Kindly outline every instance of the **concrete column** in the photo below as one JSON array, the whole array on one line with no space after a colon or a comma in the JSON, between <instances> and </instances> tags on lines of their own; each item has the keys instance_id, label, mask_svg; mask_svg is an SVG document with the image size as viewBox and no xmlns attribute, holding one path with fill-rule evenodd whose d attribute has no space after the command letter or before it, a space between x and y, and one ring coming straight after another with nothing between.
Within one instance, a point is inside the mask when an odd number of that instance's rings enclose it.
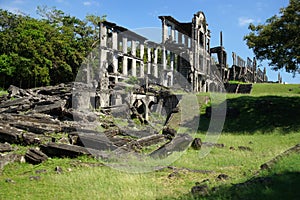
<instances>
[{"instance_id":1,"label":"concrete column","mask_svg":"<svg viewBox=\"0 0 300 200\"><path fill-rule=\"evenodd\" d=\"M188 36L186 35L184 35L184 41L185 39L184 44L187 49L188 45Z\"/></svg>"},{"instance_id":2,"label":"concrete column","mask_svg":"<svg viewBox=\"0 0 300 200\"><path fill-rule=\"evenodd\" d=\"M104 26L101 22L100 29L100 46L105 47L107 46L107 30L106 26Z\"/></svg>"},{"instance_id":3,"label":"concrete column","mask_svg":"<svg viewBox=\"0 0 300 200\"><path fill-rule=\"evenodd\" d=\"M143 60L140 64L140 75L139 75L142 79L144 76L144 63Z\"/></svg>"},{"instance_id":4,"label":"concrete column","mask_svg":"<svg viewBox=\"0 0 300 200\"><path fill-rule=\"evenodd\" d=\"M178 32L178 43L181 44L183 43L182 38L182 33Z\"/></svg>"},{"instance_id":5,"label":"concrete column","mask_svg":"<svg viewBox=\"0 0 300 200\"><path fill-rule=\"evenodd\" d=\"M136 59L132 59L132 63L131 74L132 76L136 77Z\"/></svg>"},{"instance_id":6,"label":"concrete column","mask_svg":"<svg viewBox=\"0 0 300 200\"><path fill-rule=\"evenodd\" d=\"M101 22L100 27L100 33L99 38L100 36L99 54L100 55L99 62L99 72L103 72L104 69L107 69L107 54L105 50L102 48L107 47L107 29ZM101 76L104 74L100 73L99 74L99 80L103 79L102 78Z\"/></svg>"},{"instance_id":7,"label":"concrete column","mask_svg":"<svg viewBox=\"0 0 300 200\"><path fill-rule=\"evenodd\" d=\"M147 74L151 74L151 49L148 45L147 54L147 63L148 61L147 70Z\"/></svg>"},{"instance_id":8,"label":"concrete column","mask_svg":"<svg viewBox=\"0 0 300 200\"><path fill-rule=\"evenodd\" d=\"M167 62L166 53L166 49L163 45L162 54L162 59L163 69L165 70L167 67Z\"/></svg>"},{"instance_id":9,"label":"concrete column","mask_svg":"<svg viewBox=\"0 0 300 200\"><path fill-rule=\"evenodd\" d=\"M140 66L140 77L144 77L144 59L143 61L144 53L144 45L142 42L140 45L140 57L141 61Z\"/></svg>"},{"instance_id":10,"label":"concrete column","mask_svg":"<svg viewBox=\"0 0 300 200\"><path fill-rule=\"evenodd\" d=\"M172 41L173 41L177 40L175 38L175 27L171 26L171 33Z\"/></svg>"},{"instance_id":11,"label":"concrete column","mask_svg":"<svg viewBox=\"0 0 300 200\"><path fill-rule=\"evenodd\" d=\"M170 68L172 72L174 70L174 66L175 54L172 52L170 52Z\"/></svg>"},{"instance_id":12,"label":"concrete column","mask_svg":"<svg viewBox=\"0 0 300 200\"><path fill-rule=\"evenodd\" d=\"M162 43L166 42L166 41L168 37L168 27L166 23L166 21L164 18L162 21Z\"/></svg>"},{"instance_id":13,"label":"concrete column","mask_svg":"<svg viewBox=\"0 0 300 200\"><path fill-rule=\"evenodd\" d=\"M124 37L122 39L122 45L123 53L125 53L126 55L127 51L127 39L128 38Z\"/></svg>"},{"instance_id":14,"label":"concrete column","mask_svg":"<svg viewBox=\"0 0 300 200\"><path fill-rule=\"evenodd\" d=\"M136 41L133 40L131 43L131 54L134 56L136 56Z\"/></svg>"},{"instance_id":15,"label":"concrete column","mask_svg":"<svg viewBox=\"0 0 300 200\"><path fill-rule=\"evenodd\" d=\"M128 57L127 56L123 56L123 75L126 76L128 75Z\"/></svg>"},{"instance_id":16,"label":"concrete column","mask_svg":"<svg viewBox=\"0 0 300 200\"><path fill-rule=\"evenodd\" d=\"M115 53L113 55L113 64L112 62L113 66L113 73L116 74L118 73L118 55L119 54Z\"/></svg>"},{"instance_id":17,"label":"concrete column","mask_svg":"<svg viewBox=\"0 0 300 200\"><path fill-rule=\"evenodd\" d=\"M146 96L146 101L142 103L146 104L145 105L145 120L147 120L148 122L149 118L149 108L148 107L149 103L150 99L149 101L149 96Z\"/></svg>"},{"instance_id":18,"label":"concrete column","mask_svg":"<svg viewBox=\"0 0 300 200\"><path fill-rule=\"evenodd\" d=\"M118 50L118 36L117 32L113 32L112 35L112 49L117 50Z\"/></svg>"},{"instance_id":19,"label":"concrete column","mask_svg":"<svg viewBox=\"0 0 300 200\"><path fill-rule=\"evenodd\" d=\"M155 48L154 53L154 59L153 70L153 74L157 79L158 77L158 68L157 64L158 58L158 50L159 49Z\"/></svg>"},{"instance_id":20,"label":"concrete column","mask_svg":"<svg viewBox=\"0 0 300 200\"><path fill-rule=\"evenodd\" d=\"M144 53L144 44L141 43L140 46L140 57L143 61Z\"/></svg>"},{"instance_id":21,"label":"concrete column","mask_svg":"<svg viewBox=\"0 0 300 200\"><path fill-rule=\"evenodd\" d=\"M133 58L132 61L131 75L135 77L136 77L136 59ZM136 54L136 41L132 40L131 43L131 52L132 56L134 56L135 58Z\"/></svg>"}]
</instances>

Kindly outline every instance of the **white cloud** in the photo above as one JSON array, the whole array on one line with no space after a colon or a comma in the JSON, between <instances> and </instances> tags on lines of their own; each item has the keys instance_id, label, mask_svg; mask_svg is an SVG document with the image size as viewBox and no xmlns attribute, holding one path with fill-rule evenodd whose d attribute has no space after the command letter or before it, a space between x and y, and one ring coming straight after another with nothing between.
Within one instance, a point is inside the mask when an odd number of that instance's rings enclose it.
<instances>
[{"instance_id":1,"label":"white cloud","mask_svg":"<svg viewBox=\"0 0 300 200\"><path fill-rule=\"evenodd\" d=\"M239 26L243 26L247 25L251 23L254 23L256 21L254 19L246 17L239 17L238 22L239 22Z\"/></svg>"},{"instance_id":2,"label":"white cloud","mask_svg":"<svg viewBox=\"0 0 300 200\"><path fill-rule=\"evenodd\" d=\"M83 1L83 5L88 6L90 6L92 3L88 1L84 2Z\"/></svg>"}]
</instances>

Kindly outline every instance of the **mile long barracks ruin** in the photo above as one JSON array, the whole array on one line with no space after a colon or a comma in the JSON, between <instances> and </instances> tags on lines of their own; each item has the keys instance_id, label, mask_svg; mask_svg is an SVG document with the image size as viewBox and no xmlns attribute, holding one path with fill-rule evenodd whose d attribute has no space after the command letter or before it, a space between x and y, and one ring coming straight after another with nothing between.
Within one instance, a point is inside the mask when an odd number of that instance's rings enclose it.
<instances>
[{"instance_id":1,"label":"mile long barracks ruin","mask_svg":"<svg viewBox=\"0 0 300 200\"><path fill-rule=\"evenodd\" d=\"M98 66L105 73L98 73L97 77L92 78L88 77L86 81L89 83L93 81L97 82L98 88L103 91L113 87L133 77L137 79L141 79L145 80L151 77L155 79L157 84L168 87L172 87L176 82L174 74L178 73L187 80L194 92L217 92L232 80L250 83L263 82L267 82L266 69L262 70L258 68L256 58L244 60L234 52L232 52L233 65L229 68L227 62L227 53L222 43L222 32L220 35L220 46L214 47L210 47L211 37L211 33L208 27L207 21L204 13L200 11L193 15L192 22L180 22L170 16L158 16L162 24L162 39L161 43L154 42L141 35L109 21L99 22L99 49L97 49L99 55ZM110 94L100 94L100 101L96 107L101 107L117 105L118 101L122 101L118 95Z\"/></svg>"}]
</instances>

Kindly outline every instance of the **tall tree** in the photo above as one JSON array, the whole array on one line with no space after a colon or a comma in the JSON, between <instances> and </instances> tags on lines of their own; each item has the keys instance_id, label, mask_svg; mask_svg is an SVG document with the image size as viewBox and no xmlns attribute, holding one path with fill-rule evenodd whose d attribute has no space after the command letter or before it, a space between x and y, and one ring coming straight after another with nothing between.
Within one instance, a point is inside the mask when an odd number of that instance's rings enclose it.
<instances>
[{"instance_id":1,"label":"tall tree","mask_svg":"<svg viewBox=\"0 0 300 200\"><path fill-rule=\"evenodd\" d=\"M280 9L280 13L268 19L265 24L260 24L256 26L252 24L249 25L250 33L243 38L246 40L248 47L252 49L254 53L259 60L269 60L269 65L275 70L285 68L287 72L300 73L300 36L299 32L300 24L300 0L290 0L289 5L285 8Z\"/></svg>"},{"instance_id":2,"label":"tall tree","mask_svg":"<svg viewBox=\"0 0 300 200\"><path fill-rule=\"evenodd\" d=\"M11 83L23 87L32 87L73 81L82 62L92 49L93 45L98 36L97 29L94 24L102 18L89 15L88 19L82 20L66 14L62 11L54 8L49 9L46 7L39 7L37 12L41 15L42 19L35 19L28 16L14 14L0 8L0 87L8 87Z\"/></svg>"}]
</instances>

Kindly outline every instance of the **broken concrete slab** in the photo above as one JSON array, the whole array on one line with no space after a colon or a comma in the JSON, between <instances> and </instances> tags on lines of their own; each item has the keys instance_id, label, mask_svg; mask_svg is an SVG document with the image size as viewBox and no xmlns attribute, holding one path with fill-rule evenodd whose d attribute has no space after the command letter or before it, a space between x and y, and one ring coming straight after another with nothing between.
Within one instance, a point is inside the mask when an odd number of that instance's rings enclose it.
<instances>
[{"instance_id":1,"label":"broken concrete slab","mask_svg":"<svg viewBox=\"0 0 300 200\"><path fill-rule=\"evenodd\" d=\"M48 158L48 156L39 150L37 149L32 148L30 149L26 152L25 157L26 162L33 164L39 164L47 160Z\"/></svg>"},{"instance_id":2,"label":"broken concrete slab","mask_svg":"<svg viewBox=\"0 0 300 200\"><path fill-rule=\"evenodd\" d=\"M188 147L191 143L193 140L193 138L188 134L177 134L172 140L159 148L150 154L151 157L156 158L161 158L166 157L176 151L176 152L180 152L183 151L188 148Z\"/></svg>"},{"instance_id":3,"label":"broken concrete slab","mask_svg":"<svg viewBox=\"0 0 300 200\"><path fill-rule=\"evenodd\" d=\"M79 134L78 140L78 144L81 146L88 148L105 151L112 151L118 148L103 134L97 133L99 134L89 133L85 133L83 134Z\"/></svg>"},{"instance_id":4,"label":"broken concrete slab","mask_svg":"<svg viewBox=\"0 0 300 200\"><path fill-rule=\"evenodd\" d=\"M11 153L2 155L0 153L0 169L1 169L6 165L10 163L17 162L23 162L24 158L22 155Z\"/></svg>"},{"instance_id":5,"label":"broken concrete slab","mask_svg":"<svg viewBox=\"0 0 300 200\"><path fill-rule=\"evenodd\" d=\"M7 142L11 144L17 144L21 141L19 141L19 136L21 135L21 131L19 129L5 125L0 123L0 142Z\"/></svg>"},{"instance_id":6,"label":"broken concrete slab","mask_svg":"<svg viewBox=\"0 0 300 200\"><path fill-rule=\"evenodd\" d=\"M13 151L13 148L10 144L6 143L0 143L0 153L8 152Z\"/></svg>"},{"instance_id":7,"label":"broken concrete slab","mask_svg":"<svg viewBox=\"0 0 300 200\"><path fill-rule=\"evenodd\" d=\"M43 145L40 146L41 151L50 157L68 157L72 158L77 157L83 155L91 155L89 151L85 148L80 146L65 144L60 144L52 143L53 142Z\"/></svg>"}]
</instances>

